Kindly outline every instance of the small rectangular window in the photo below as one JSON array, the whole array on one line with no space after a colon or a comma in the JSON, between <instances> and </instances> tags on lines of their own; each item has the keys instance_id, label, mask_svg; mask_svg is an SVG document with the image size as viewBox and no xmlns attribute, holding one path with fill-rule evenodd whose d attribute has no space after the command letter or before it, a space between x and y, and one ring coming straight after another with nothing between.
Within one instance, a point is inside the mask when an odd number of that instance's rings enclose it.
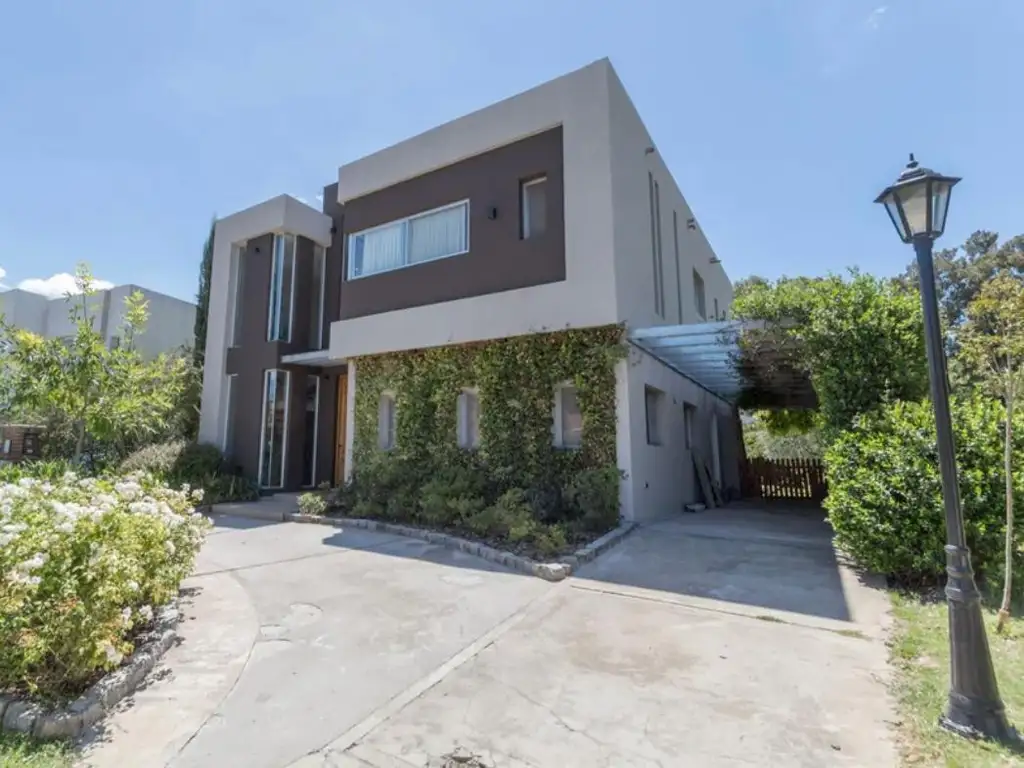
<instances>
[{"instance_id":1,"label":"small rectangular window","mask_svg":"<svg viewBox=\"0 0 1024 768\"><path fill-rule=\"evenodd\" d=\"M704 282L700 274L694 268L693 273L694 295L695 306L698 314L702 319L707 319L706 308L705 287Z\"/></svg>"},{"instance_id":2,"label":"small rectangular window","mask_svg":"<svg viewBox=\"0 0 1024 768\"><path fill-rule=\"evenodd\" d=\"M521 183L521 235L523 239L528 239L542 235L546 231L547 195L547 177L542 177Z\"/></svg>"},{"instance_id":3,"label":"small rectangular window","mask_svg":"<svg viewBox=\"0 0 1024 768\"><path fill-rule=\"evenodd\" d=\"M716 320L720 319L719 314L719 306L718 299L714 297L713 301L714 311L714 319Z\"/></svg>"},{"instance_id":4,"label":"small rectangular window","mask_svg":"<svg viewBox=\"0 0 1024 768\"><path fill-rule=\"evenodd\" d=\"M3 442L3 454L10 454L11 452L12 441L9 439L5 439Z\"/></svg>"},{"instance_id":5,"label":"small rectangular window","mask_svg":"<svg viewBox=\"0 0 1024 768\"><path fill-rule=\"evenodd\" d=\"M661 428L661 411L665 394L660 390L650 387L645 387L645 404L647 443L651 445L661 445L662 441Z\"/></svg>"},{"instance_id":6,"label":"small rectangular window","mask_svg":"<svg viewBox=\"0 0 1024 768\"><path fill-rule=\"evenodd\" d=\"M378 443L381 450L390 451L396 446L396 403L395 396L390 393L385 393L380 397L378 428Z\"/></svg>"},{"instance_id":7,"label":"small rectangular window","mask_svg":"<svg viewBox=\"0 0 1024 768\"><path fill-rule=\"evenodd\" d=\"M558 388L556 396L556 445L561 448L574 449L581 447L583 426L576 388L570 385L565 385Z\"/></svg>"},{"instance_id":8,"label":"small rectangular window","mask_svg":"<svg viewBox=\"0 0 1024 768\"><path fill-rule=\"evenodd\" d=\"M461 448L474 449L479 448L480 438L480 411L479 396L476 390L465 390L460 393L457 403L457 434L458 444Z\"/></svg>"},{"instance_id":9,"label":"small rectangular window","mask_svg":"<svg viewBox=\"0 0 1024 768\"><path fill-rule=\"evenodd\" d=\"M117 350L120 346L120 337L116 335L110 336L109 345L109 350Z\"/></svg>"}]
</instances>

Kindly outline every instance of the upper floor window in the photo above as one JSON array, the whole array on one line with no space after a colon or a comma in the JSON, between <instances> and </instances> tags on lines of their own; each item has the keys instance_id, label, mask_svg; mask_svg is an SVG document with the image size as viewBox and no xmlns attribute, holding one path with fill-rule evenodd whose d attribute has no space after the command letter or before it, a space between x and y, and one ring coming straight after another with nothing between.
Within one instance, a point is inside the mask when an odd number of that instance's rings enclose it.
<instances>
[{"instance_id":1,"label":"upper floor window","mask_svg":"<svg viewBox=\"0 0 1024 768\"><path fill-rule=\"evenodd\" d=\"M705 288L704 282L700 274L694 268L693 272L694 300L698 315L703 319L707 319Z\"/></svg>"},{"instance_id":2,"label":"upper floor window","mask_svg":"<svg viewBox=\"0 0 1024 768\"><path fill-rule=\"evenodd\" d=\"M457 404L457 436L458 444L461 448L474 449L479 447L480 441L480 407L478 391L472 389L462 390L458 397Z\"/></svg>"},{"instance_id":3,"label":"upper floor window","mask_svg":"<svg viewBox=\"0 0 1024 768\"><path fill-rule=\"evenodd\" d=\"M523 239L528 239L542 235L546 230L547 184L547 177L539 177L521 183L521 235Z\"/></svg>"},{"instance_id":4,"label":"upper floor window","mask_svg":"<svg viewBox=\"0 0 1024 768\"><path fill-rule=\"evenodd\" d=\"M352 234L348 237L348 279L354 279L434 260L466 253L469 249L469 201L454 204Z\"/></svg>"},{"instance_id":5,"label":"upper floor window","mask_svg":"<svg viewBox=\"0 0 1024 768\"><path fill-rule=\"evenodd\" d=\"M274 238L271 268L271 277L269 295L267 340L272 341L282 341L287 342L291 340L291 331L293 307L295 256L296 243L294 234L276 234Z\"/></svg>"}]
</instances>

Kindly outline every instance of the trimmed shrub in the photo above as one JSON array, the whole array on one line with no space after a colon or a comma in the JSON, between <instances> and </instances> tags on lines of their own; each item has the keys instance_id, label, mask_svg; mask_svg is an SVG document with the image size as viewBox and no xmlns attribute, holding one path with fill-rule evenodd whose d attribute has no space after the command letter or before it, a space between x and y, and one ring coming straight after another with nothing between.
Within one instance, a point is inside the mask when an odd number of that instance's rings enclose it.
<instances>
[{"instance_id":1,"label":"trimmed shrub","mask_svg":"<svg viewBox=\"0 0 1024 768\"><path fill-rule=\"evenodd\" d=\"M139 449L122 461L118 468L120 475L141 472L149 473L175 487L198 487L204 489L204 504L215 504L227 501L246 501L258 498L258 487L250 480L228 472L222 453L216 446L179 440L152 444Z\"/></svg>"},{"instance_id":2,"label":"trimmed shrub","mask_svg":"<svg viewBox=\"0 0 1024 768\"><path fill-rule=\"evenodd\" d=\"M298 498L298 504L299 510L302 514L320 516L326 513L328 506L326 498L322 492L308 492L301 494Z\"/></svg>"},{"instance_id":3,"label":"trimmed shrub","mask_svg":"<svg viewBox=\"0 0 1024 768\"><path fill-rule=\"evenodd\" d=\"M148 475L130 476L120 480L81 478L69 472L57 481L23 477L16 483L0 483L0 688L27 692L49 699L75 694L103 670L115 668L132 649L133 632L152 621L154 610L176 595L181 581L190 573L210 522L193 510L201 495L172 490Z\"/></svg>"},{"instance_id":4,"label":"trimmed shrub","mask_svg":"<svg viewBox=\"0 0 1024 768\"><path fill-rule=\"evenodd\" d=\"M885 574L904 584L932 583L943 578L946 532L931 402L895 402L881 407L877 412L859 417L852 428L839 434L826 452L826 476L830 491L825 505L836 533L836 544L867 569ZM980 575L1001 573L1005 525L1005 497L1001 422L1005 412L996 401L978 398L953 400L952 415L965 526L974 568ZM1015 426L1014 464L1017 469L1018 494L1024 485L1020 470L1024 457L1024 423Z\"/></svg>"}]
</instances>

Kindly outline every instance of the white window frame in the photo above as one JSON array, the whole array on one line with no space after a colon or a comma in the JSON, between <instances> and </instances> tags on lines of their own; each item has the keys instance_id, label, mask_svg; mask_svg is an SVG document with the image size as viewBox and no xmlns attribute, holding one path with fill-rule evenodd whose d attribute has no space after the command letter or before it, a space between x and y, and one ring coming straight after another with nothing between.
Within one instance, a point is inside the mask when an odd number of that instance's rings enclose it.
<instances>
[{"instance_id":1,"label":"white window frame","mask_svg":"<svg viewBox=\"0 0 1024 768\"><path fill-rule=\"evenodd\" d=\"M271 277L268 298L268 308L267 341L291 342L294 329L295 299L295 289L296 283L295 276L298 245L297 236L290 233L274 233L271 257ZM284 271L288 268L283 263L282 270L275 285L274 274L277 267L278 241L291 237L293 244L291 254L291 274L289 294L289 317L287 338L280 339L281 309L284 292L282 287Z\"/></svg>"},{"instance_id":2,"label":"white window frame","mask_svg":"<svg viewBox=\"0 0 1024 768\"><path fill-rule=\"evenodd\" d=\"M458 447L468 450L477 450L480 446L480 428L481 406L479 394L479 390L475 388L465 388L460 391L457 401L457 413L456 434ZM468 404L470 396L475 399L477 405L475 430L470 430L469 412Z\"/></svg>"},{"instance_id":3,"label":"white window frame","mask_svg":"<svg viewBox=\"0 0 1024 768\"><path fill-rule=\"evenodd\" d=\"M380 396L378 404L378 448L385 452L393 450L397 445L397 398L395 393L391 391L383 391ZM385 403L389 404L390 416L390 424L385 428L384 418Z\"/></svg>"},{"instance_id":4,"label":"white window frame","mask_svg":"<svg viewBox=\"0 0 1024 768\"><path fill-rule=\"evenodd\" d=\"M261 415L261 428L258 479L259 488L278 489L283 487L285 483L285 470L287 466L288 444L288 433L290 410L289 405L291 376L289 371L273 368L264 370L263 393ZM266 445L267 429L266 417L267 409L267 400L269 376L272 372L284 376L284 411L280 476L281 480L279 485L266 485L263 481L263 456Z\"/></svg>"},{"instance_id":5,"label":"white window frame","mask_svg":"<svg viewBox=\"0 0 1024 768\"><path fill-rule=\"evenodd\" d=\"M349 234L346 239L346 281L352 281L387 273L464 254L470 252L471 234L470 227L471 217L470 200L467 198L403 218L394 220ZM466 247L461 250L409 264L409 237L410 223L418 219L463 206L465 207ZM354 275L353 245L355 238L396 226L401 226L405 263L386 269L365 274Z\"/></svg>"},{"instance_id":6,"label":"white window frame","mask_svg":"<svg viewBox=\"0 0 1024 768\"><path fill-rule=\"evenodd\" d=\"M530 230L529 206L527 197L529 188L541 184L545 184L549 181L547 175L543 175L521 182L520 202L521 210L521 238L525 240L541 236L544 232L533 235ZM546 203L547 188L545 188L545 201Z\"/></svg>"},{"instance_id":7,"label":"white window frame","mask_svg":"<svg viewBox=\"0 0 1024 768\"><path fill-rule=\"evenodd\" d=\"M561 450L580 450L583 444L585 425L581 425L580 438L579 444L570 445L566 443L563 431L563 398L565 390L570 389L575 390L578 404L579 402L579 392L574 382L566 381L556 385L553 412L553 442L555 447ZM580 409L581 420L582 422L582 409Z\"/></svg>"},{"instance_id":8,"label":"white window frame","mask_svg":"<svg viewBox=\"0 0 1024 768\"><path fill-rule=\"evenodd\" d=\"M311 460L312 465L311 474L311 483L301 486L305 488L315 488L317 484L318 435L319 427L319 414L321 387L320 386L320 375L307 374L307 385L310 378L315 379L316 383L314 398L313 450ZM305 402L303 405L303 415L305 415Z\"/></svg>"}]
</instances>

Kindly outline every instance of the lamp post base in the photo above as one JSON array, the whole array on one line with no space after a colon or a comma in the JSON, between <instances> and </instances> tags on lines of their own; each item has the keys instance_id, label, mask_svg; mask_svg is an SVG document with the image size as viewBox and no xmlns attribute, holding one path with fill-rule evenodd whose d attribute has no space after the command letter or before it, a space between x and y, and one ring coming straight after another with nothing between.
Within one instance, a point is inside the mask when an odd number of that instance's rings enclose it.
<instances>
[{"instance_id":1,"label":"lamp post base","mask_svg":"<svg viewBox=\"0 0 1024 768\"><path fill-rule=\"evenodd\" d=\"M951 684L947 709L938 722L944 729L968 738L987 739L1007 744L1019 744L1019 736L1007 720L1004 706L1000 698L989 651L981 604L981 596L975 581L969 551L966 547L947 545L945 549L947 565L947 581L945 592L947 597L951 646Z\"/></svg>"}]
</instances>

